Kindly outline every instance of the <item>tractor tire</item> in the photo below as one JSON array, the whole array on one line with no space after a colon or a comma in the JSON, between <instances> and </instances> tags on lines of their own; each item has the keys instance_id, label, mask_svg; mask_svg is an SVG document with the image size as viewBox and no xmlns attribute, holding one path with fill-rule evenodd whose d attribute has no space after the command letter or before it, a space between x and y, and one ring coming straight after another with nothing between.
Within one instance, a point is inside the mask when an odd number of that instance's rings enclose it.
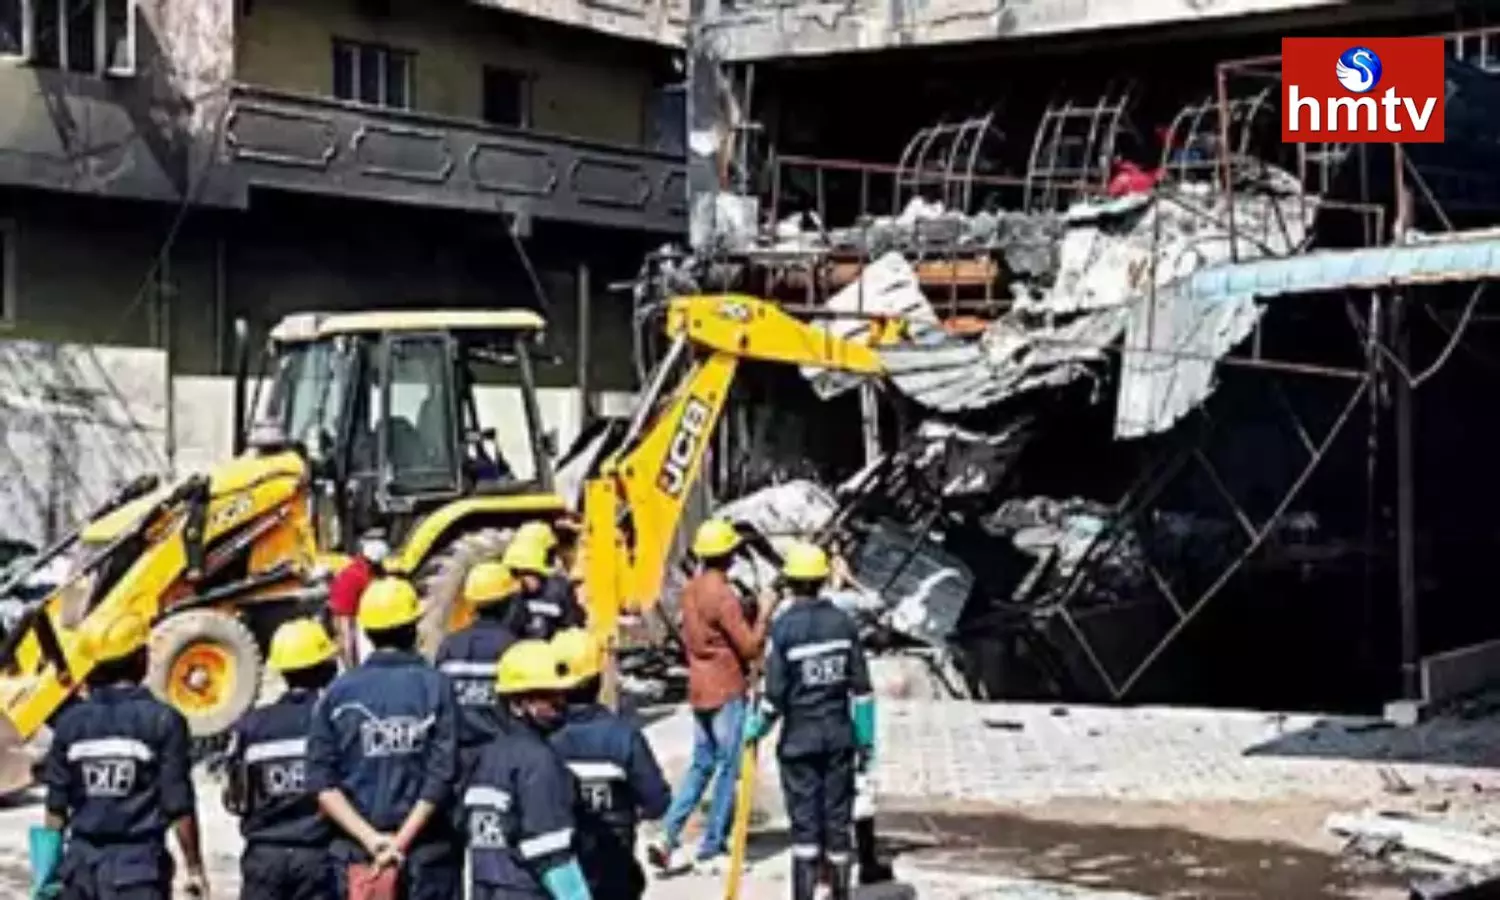
<instances>
[{"instance_id":1,"label":"tractor tire","mask_svg":"<svg viewBox=\"0 0 1500 900\"><path fill-rule=\"evenodd\" d=\"M419 626L419 646L423 654L430 659L434 657L442 640L450 631L449 625L460 604L464 582L471 568L479 562L498 559L507 547L513 533L511 529L484 528L458 536L419 567L415 581L422 597L423 611Z\"/></svg>"},{"instance_id":2,"label":"tractor tire","mask_svg":"<svg viewBox=\"0 0 1500 900\"><path fill-rule=\"evenodd\" d=\"M210 745L254 705L262 684L262 660L259 646L252 632L235 616L213 609L190 610L166 619L153 630L147 684L154 694L184 714L196 745Z\"/></svg>"}]
</instances>

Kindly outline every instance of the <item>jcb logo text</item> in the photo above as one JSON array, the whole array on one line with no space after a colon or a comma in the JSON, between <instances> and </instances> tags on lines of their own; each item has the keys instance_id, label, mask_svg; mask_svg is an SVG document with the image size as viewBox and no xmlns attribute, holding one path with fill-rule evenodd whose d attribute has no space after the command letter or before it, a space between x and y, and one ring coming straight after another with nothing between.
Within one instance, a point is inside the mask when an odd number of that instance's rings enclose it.
<instances>
[{"instance_id":1,"label":"jcb logo text","mask_svg":"<svg viewBox=\"0 0 1500 900\"><path fill-rule=\"evenodd\" d=\"M708 403L696 397L688 397L684 405L681 420L669 443L665 460L658 478L658 485L668 496L679 497L687 485L687 480L695 457L702 442L705 438L712 411Z\"/></svg>"}]
</instances>

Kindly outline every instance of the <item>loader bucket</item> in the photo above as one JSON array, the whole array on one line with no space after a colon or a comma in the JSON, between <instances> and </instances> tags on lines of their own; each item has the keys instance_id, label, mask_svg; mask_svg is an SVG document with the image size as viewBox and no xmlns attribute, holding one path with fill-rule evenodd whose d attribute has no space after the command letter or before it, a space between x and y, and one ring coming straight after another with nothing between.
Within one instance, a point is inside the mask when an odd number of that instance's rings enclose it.
<instances>
[{"instance_id":1,"label":"loader bucket","mask_svg":"<svg viewBox=\"0 0 1500 900\"><path fill-rule=\"evenodd\" d=\"M26 789L35 782L34 769L37 760L35 754L21 737L14 725L8 720L0 716L0 797L6 797Z\"/></svg>"}]
</instances>

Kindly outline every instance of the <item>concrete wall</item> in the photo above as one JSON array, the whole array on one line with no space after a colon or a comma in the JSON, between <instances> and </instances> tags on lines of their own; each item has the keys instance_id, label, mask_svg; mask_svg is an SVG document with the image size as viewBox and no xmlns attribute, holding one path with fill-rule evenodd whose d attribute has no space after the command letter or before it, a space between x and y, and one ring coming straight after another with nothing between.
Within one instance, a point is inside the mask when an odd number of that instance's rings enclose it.
<instances>
[{"instance_id":1,"label":"concrete wall","mask_svg":"<svg viewBox=\"0 0 1500 900\"><path fill-rule=\"evenodd\" d=\"M1398 0L1126 0L707 0L710 8L708 32L719 55L731 62L1003 39L1032 38L1120 28L1174 25L1303 11L1348 13L1352 24L1369 15L1389 14L1394 10L1437 14L1453 7L1451 0L1424 0L1420 4Z\"/></svg>"},{"instance_id":2,"label":"concrete wall","mask_svg":"<svg viewBox=\"0 0 1500 900\"><path fill-rule=\"evenodd\" d=\"M0 537L29 541L39 547L53 540L105 500L120 485L141 474L166 475L170 469L166 358L162 352L129 348L9 340L0 342L0 502L7 513L0 522Z\"/></svg>"},{"instance_id":3,"label":"concrete wall","mask_svg":"<svg viewBox=\"0 0 1500 900\"><path fill-rule=\"evenodd\" d=\"M562 24L589 29L612 35L674 47L682 46L690 7L687 0L473 0L477 5L545 19Z\"/></svg>"},{"instance_id":4,"label":"concrete wall","mask_svg":"<svg viewBox=\"0 0 1500 900\"><path fill-rule=\"evenodd\" d=\"M183 219L160 265L155 264L175 220L175 208L0 190L0 218L15 270L5 278L14 285L14 322L0 322L0 337L150 347L168 351L173 372L209 376L227 371L231 321L244 316L258 334L289 312L437 306L464 308L535 307L539 301L498 218L292 197L268 198L246 213L195 212ZM608 290L609 283L629 277L645 248L625 236L539 230L528 242L528 255L544 281L543 307L550 325L538 379L550 387L572 386L577 381L576 266L580 260L593 264L590 380L595 390L632 390L636 381L630 358L630 297Z\"/></svg>"},{"instance_id":5,"label":"concrete wall","mask_svg":"<svg viewBox=\"0 0 1500 900\"><path fill-rule=\"evenodd\" d=\"M206 211L185 219L168 251L156 262L172 226L175 210L159 205L116 202L54 194L0 191L0 222L6 223L5 239L14 245L6 260L15 266L7 279L13 289L14 320L0 326L0 336L61 342L148 347L168 352L175 370L206 371L215 367L216 218Z\"/></svg>"},{"instance_id":6,"label":"concrete wall","mask_svg":"<svg viewBox=\"0 0 1500 900\"><path fill-rule=\"evenodd\" d=\"M338 38L379 43L414 52L414 108L420 111L477 120L482 115L482 67L490 64L531 74L532 126L537 130L632 145L643 142L647 100L653 87L652 66L662 62L663 53L657 48L602 38L586 31L561 28L489 10L414 0L392 0L393 14L379 19L357 13L354 0L256 0L250 14L239 19L236 76L241 81L294 92L327 96L332 94L331 41Z\"/></svg>"},{"instance_id":7,"label":"concrete wall","mask_svg":"<svg viewBox=\"0 0 1500 900\"><path fill-rule=\"evenodd\" d=\"M160 361L163 383L140 395L174 411L168 429L164 412L133 416L151 424L157 464L196 471L227 454L231 441L229 380L230 322L243 315L258 335L283 315L301 311L420 306L472 307L535 306L538 299L521 272L512 243L493 219L301 198L272 199L245 213L195 213L184 219L160 266L154 263L172 225L174 210L151 205L0 191L0 219L12 251L15 320L0 325L0 361L31 340L141 348ZM589 376L599 412L623 412L636 382L631 360L630 298L608 291L609 283L627 275L640 250L618 238L607 243L584 232L538 232L529 251L542 279L549 328L537 369L544 419L566 449L580 423L575 266L590 248L617 247L617 260L595 254ZM499 385L483 388L481 403L502 434L519 409L517 392ZM46 448L46 436L17 443L12 455L35 456ZM525 438L517 433L505 451L516 460L526 459ZM176 374L169 396L164 379L167 366ZM85 357L77 366L95 371L98 363ZM45 390L47 378L33 381L27 390ZM137 474L142 464L131 463L125 477ZM0 482L7 477L0 457Z\"/></svg>"}]
</instances>

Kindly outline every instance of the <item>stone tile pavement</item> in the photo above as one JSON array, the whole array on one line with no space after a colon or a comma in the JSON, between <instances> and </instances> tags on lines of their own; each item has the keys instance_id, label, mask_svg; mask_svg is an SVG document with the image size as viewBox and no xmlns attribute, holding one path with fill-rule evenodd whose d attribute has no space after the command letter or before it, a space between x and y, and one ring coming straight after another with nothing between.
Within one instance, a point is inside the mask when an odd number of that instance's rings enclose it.
<instances>
[{"instance_id":1,"label":"stone tile pavement","mask_svg":"<svg viewBox=\"0 0 1500 900\"><path fill-rule=\"evenodd\" d=\"M1412 729L1395 729L1371 719L1170 708L1114 708L1034 704L885 701L881 705L880 746L876 777L881 797L939 804L946 800L1007 806L1041 803L1060 798L1170 802L1230 800L1250 801L1298 796L1340 798L1380 795L1386 783L1381 771L1398 765L1402 771L1434 777L1460 777L1488 784L1500 783L1500 719L1440 720Z\"/></svg>"},{"instance_id":2,"label":"stone tile pavement","mask_svg":"<svg viewBox=\"0 0 1500 900\"><path fill-rule=\"evenodd\" d=\"M1349 803L1381 798L1393 767L1407 781L1450 778L1500 791L1500 717L1440 720L1414 729L1392 729L1364 719L1154 708L1119 709L1035 704L977 704L935 701L882 701L880 751L876 774L881 804L889 809L1018 808L1074 797L1116 803L1274 800L1296 795ZM898 870L927 898L1013 898L1017 900L1142 900L1128 895L1042 884L1012 877L958 875L933 866L918 854L898 861ZM204 779L200 787L200 807L216 898L236 897L239 842L235 821L221 809L218 786ZM41 817L34 797L0 808L0 896L23 896L26 885L26 829ZM692 722L685 711L669 711L652 720L646 732L673 778L688 763ZM745 885L745 900L787 896L785 851L777 850L756 865ZM775 834L781 806L774 762L765 751L756 794L761 830ZM705 900L720 893L718 878L697 876L654 884L650 896L667 900Z\"/></svg>"}]
</instances>

